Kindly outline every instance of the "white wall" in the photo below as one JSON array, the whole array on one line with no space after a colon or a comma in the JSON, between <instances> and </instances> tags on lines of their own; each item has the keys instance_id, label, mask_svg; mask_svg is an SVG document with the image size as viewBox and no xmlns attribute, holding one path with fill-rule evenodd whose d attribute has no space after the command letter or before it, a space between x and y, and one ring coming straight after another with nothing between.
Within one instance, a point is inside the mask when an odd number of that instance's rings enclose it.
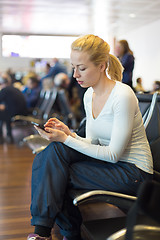
<instances>
[{"instance_id":1,"label":"white wall","mask_svg":"<svg viewBox=\"0 0 160 240\"><path fill-rule=\"evenodd\" d=\"M12 58L6 57L2 57L2 36L0 32L0 72L2 72L8 69L9 68L11 68L16 71L22 71L22 72L26 70L29 70L30 68L30 63L31 59L29 58L22 58L10 57Z\"/></svg>"},{"instance_id":2,"label":"white wall","mask_svg":"<svg viewBox=\"0 0 160 240\"><path fill-rule=\"evenodd\" d=\"M160 20L157 21L150 24L142 27L121 36L118 36L118 40L122 39L126 39L129 43L131 50L133 50L135 58L135 62L134 75L133 77L134 82L134 84L137 77L142 77L143 81L144 89L148 90L152 89L153 82L156 80L160 80L160 31L159 33L160 25Z\"/></svg>"},{"instance_id":3,"label":"white wall","mask_svg":"<svg viewBox=\"0 0 160 240\"><path fill-rule=\"evenodd\" d=\"M5 71L9 68L10 68L15 72L20 72L25 73L32 69L31 64L32 58L14 57L2 57L2 35L0 32L0 73ZM70 70L70 65L68 59L60 59L61 62L65 64L68 69L69 72ZM33 69L38 73L42 73L40 72L44 70L45 69L39 69L37 65L37 69ZM43 60L45 61L52 62L52 59L50 58L44 58ZM54 55L53 57L55 57Z\"/></svg>"}]
</instances>

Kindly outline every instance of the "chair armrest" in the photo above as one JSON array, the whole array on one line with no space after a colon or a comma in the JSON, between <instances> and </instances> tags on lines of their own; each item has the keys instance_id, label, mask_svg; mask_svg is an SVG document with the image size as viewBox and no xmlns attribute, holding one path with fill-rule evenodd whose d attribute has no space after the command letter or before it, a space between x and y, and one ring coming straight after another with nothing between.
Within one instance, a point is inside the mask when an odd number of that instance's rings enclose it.
<instances>
[{"instance_id":1,"label":"chair armrest","mask_svg":"<svg viewBox=\"0 0 160 240\"><path fill-rule=\"evenodd\" d=\"M38 134L34 134L36 135L31 135L24 138L23 139L24 142L28 142L34 139L39 139L40 137L40 135Z\"/></svg>"},{"instance_id":2,"label":"chair armrest","mask_svg":"<svg viewBox=\"0 0 160 240\"><path fill-rule=\"evenodd\" d=\"M27 137L26 136L23 140L28 146L32 151L33 154L37 154L38 153L47 147L47 146L52 142L42 137L38 134L34 135L31 135Z\"/></svg>"},{"instance_id":3,"label":"chair armrest","mask_svg":"<svg viewBox=\"0 0 160 240\"><path fill-rule=\"evenodd\" d=\"M41 147L33 150L32 152L33 154L37 154L43 150L48 146L46 144L45 146L41 146Z\"/></svg>"},{"instance_id":4,"label":"chair armrest","mask_svg":"<svg viewBox=\"0 0 160 240\"><path fill-rule=\"evenodd\" d=\"M39 123L40 125L42 123L42 119L38 119L34 117L30 116L17 115L13 117L12 116L12 120L13 122L18 121L23 121L31 123L32 121L35 122Z\"/></svg>"},{"instance_id":5,"label":"chair armrest","mask_svg":"<svg viewBox=\"0 0 160 240\"><path fill-rule=\"evenodd\" d=\"M107 203L109 203L115 205L120 208L127 209L129 209L135 201L136 201L137 197L124 194L109 191L95 190L94 191L90 191L81 195L77 197L73 200L74 205L77 206L84 203L91 201L103 201Z\"/></svg>"}]
</instances>

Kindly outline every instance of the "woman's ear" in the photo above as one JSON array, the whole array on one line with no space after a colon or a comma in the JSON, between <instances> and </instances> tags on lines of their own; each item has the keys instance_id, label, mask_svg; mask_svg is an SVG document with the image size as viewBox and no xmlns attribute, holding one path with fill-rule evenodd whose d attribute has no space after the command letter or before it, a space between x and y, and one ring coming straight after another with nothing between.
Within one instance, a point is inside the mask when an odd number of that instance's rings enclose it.
<instances>
[{"instance_id":1,"label":"woman's ear","mask_svg":"<svg viewBox=\"0 0 160 240\"><path fill-rule=\"evenodd\" d=\"M104 62L105 63L101 63L100 66L100 71L103 72L106 70L106 63Z\"/></svg>"}]
</instances>

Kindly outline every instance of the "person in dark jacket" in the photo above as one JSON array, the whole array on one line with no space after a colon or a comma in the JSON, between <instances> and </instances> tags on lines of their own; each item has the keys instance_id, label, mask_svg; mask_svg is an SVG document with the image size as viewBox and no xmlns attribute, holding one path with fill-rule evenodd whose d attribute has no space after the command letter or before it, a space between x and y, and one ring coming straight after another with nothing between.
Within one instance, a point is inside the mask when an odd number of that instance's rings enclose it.
<instances>
[{"instance_id":1,"label":"person in dark jacket","mask_svg":"<svg viewBox=\"0 0 160 240\"><path fill-rule=\"evenodd\" d=\"M132 81L132 77L134 66L134 58L133 53L129 47L129 45L127 41L125 40L120 40L117 45L116 48L116 54L120 61L121 61L122 65L124 68L122 82L128 85L132 88L133 88Z\"/></svg>"},{"instance_id":2,"label":"person in dark jacket","mask_svg":"<svg viewBox=\"0 0 160 240\"><path fill-rule=\"evenodd\" d=\"M40 79L42 82L43 80L43 79L51 77L53 78L59 73L66 73L67 75L67 70L65 66L59 62L60 61L56 58L53 59L54 65L52 68L51 66L47 74Z\"/></svg>"},{"instance_id":3,"label":"person in dark jacket","mask_svg":"<svg viewBox=\"0 0 160 240\"><path fill-rule=\"evenodd\" d=\"M18 114L22 115L26 115L27 113L27 111L26 102L22 92L16 88L9 84L8 80L5 78L0 78L0 122L0 143L3 143L3 131L2 126L3 128L3 123L6 123L7 131L7 140L8 142L12 142L13 140L11 128L11 118L16 115Z\"/></svg>"}]
</instances>

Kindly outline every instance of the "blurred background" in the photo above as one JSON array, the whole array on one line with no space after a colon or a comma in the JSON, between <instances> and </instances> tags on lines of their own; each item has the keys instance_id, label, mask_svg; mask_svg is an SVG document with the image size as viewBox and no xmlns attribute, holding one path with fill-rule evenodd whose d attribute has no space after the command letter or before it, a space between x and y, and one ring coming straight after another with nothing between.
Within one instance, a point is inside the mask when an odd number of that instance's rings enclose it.
<instances>
[{"instance_id":1,"label":"blurred background","mask_svg":"<svg viewBox=\"0 0 160 240\"><path fill-rule=\"evenodd\" d=\"M70 65L70 45L79 35L94 34L101 37L111 45L111 53L119 57L125 69L125 81L129 75L130 85L137 94L142 115L150 119L145 126L149 126L146 131L154 160L159 165L160 123L159 99L160 87L160 0L0 0L0 231L0 239L13 240L26 240L28 234L34 231L30 224L31 172L34 155L43 150L50 142L39 136L30 121L43 124L51 117L57 117L73 130L79 128L79 132L83 137L85 129L83 120L85 116L83 105L83 96L85 89L81 88L73 77L73 71ZM53 232L55 240L61 240L62 236L56 226ZM93 213L87 205L83 212L88 209L90 217ZM94 208L94 213L99 212L98 208ZM130 45L124 52L126 44ZM155 168L158 173L160 168ZM153 140L148 133L155 138ZM86 220L88 215L86 211ZM104 212L103 208L100 213Z\"/></svg>"},{"instance_id":2,"label":"blurred background","mask_svg":"<svg viewBox=\"0 0 160 240\"><path fill-rule=\"evenodd\" d=\"M18 80L29 71L33 66L38 74L43 75L44 67L46 62L55 57L60 58L68 65L70 50L70 44L77 36L90 33L96 34L103 38L110 43L112 52L114 53L114 47L117 41L121 39L126 39L129 43L130 47L134 53L135 61L135 65L133 75L133 82L136 86L136 79L140 76L143 80L143 85L146 91L151 90L155 81L160 79L160 50L159 46L160 38L159 30L160 26L160 0L68 0L0 0L0 72L5 72L9 67L16 75L16 79Z\"/></svg>"}]
</instances>

